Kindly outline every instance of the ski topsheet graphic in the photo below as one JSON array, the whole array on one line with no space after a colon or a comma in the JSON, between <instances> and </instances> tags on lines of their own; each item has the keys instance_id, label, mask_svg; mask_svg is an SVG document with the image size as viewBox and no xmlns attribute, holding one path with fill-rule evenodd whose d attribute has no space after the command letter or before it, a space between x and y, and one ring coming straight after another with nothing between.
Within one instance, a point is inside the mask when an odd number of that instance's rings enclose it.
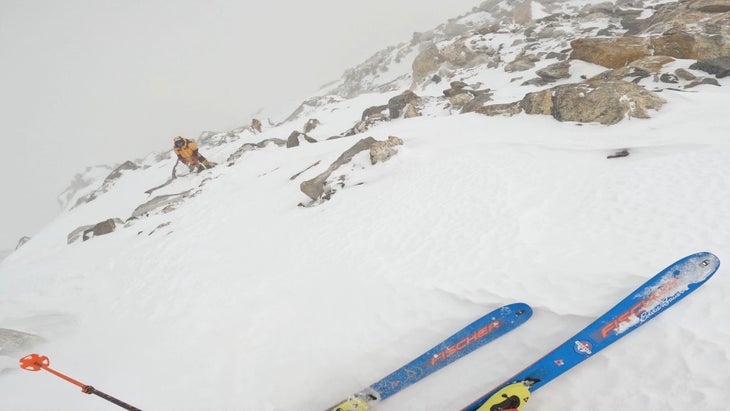
<instances>
[{"instance_id":1,"label":"ski topsheet graphic","mask_svg":"<svg viewBox=\"0 0 730 411\"><path fill-rule=\"evenodd\" d=\"M475 321L407 364L380 380L352 396L347 400L333 407L326 409L333 411L364 411L368 409L371 402L383 400L391 396L480 347L514 329L529 319L532 314L532 310L528 305L521 303L515 303L498 308Z\"/></svg>"},{"instance_id":2,"label":"ski topsheet graphic","mask_svg":"<svg viewBox=\"0 0 730 411\"><path fill-rule=\"evenodd\" d=\"M718 269L720 262L716 255L704 252L691 255L680 260L660 272L591 324L548 354L466 407L461 411L498 411L510 409L521 409L532 392L559 376L653 318L706 282Z\"/></svg>"}]
</instances>

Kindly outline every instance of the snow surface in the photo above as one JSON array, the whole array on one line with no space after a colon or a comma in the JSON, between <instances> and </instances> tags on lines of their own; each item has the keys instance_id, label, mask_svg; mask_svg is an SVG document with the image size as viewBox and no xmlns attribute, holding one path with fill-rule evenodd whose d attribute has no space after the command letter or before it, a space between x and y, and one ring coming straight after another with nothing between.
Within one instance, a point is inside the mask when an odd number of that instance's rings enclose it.
<instances>
[{"instance_id":1,"label":"snow surface","mask_svg":"<svg viewBox=\"0 0 730 411\"><path fill-rule=\"evenodd\" d=\"M488 117L476 114L454 115L433 105L424 111L435 116L382 122L361 135L285 149L272 145L246 153L229 168L224 160L243 143L284 136L313 116L323 123L309 135L322 140L352 126L364 108L383 103L398 92L364 95L312 108L295 120L255 135L247 131L231 144L203 148L203 154L222 165L210 171L179 178L153 195L197 192L172 212L135 220L111 234L67 245L66 236L77 227L113 217L128 218L136 207L152 198L143 192L168 180L174 160L168 159L125 174L93 202L68 210L0 264L0 327L40 335L45 341L22 352L0 352L0 411L119 409L49 374L20 370L17 359L34 351L51 357L51 367L145 410L320 410L371 384L483 314L509 302L528 302L535 310L529 323L378 405L377 410L458 410L569 338L666 266L693 252L710 251L726 262L730 257L730 117L726 116L730 92L730 78L723 78L720 87L703 85L687 91L662 90L667 104L650 119L628 119L612 126L558 122L548 116ZM532 410L725 410L730 402L730 314L724 303L730 296L730 280L723 266L707 284L646 325L537 392L527 406ZM309 208L297 206L308 201L298 184L323 172L340 154L366 135L382 141L392 134L404 140L397 156L372 167L365 152L341 169L347 183L328 202ZM495 102L513 101L531 90L500 69L487 72L469 68L461 78L495 88ZM573 79L601 71L588 63L570 62ZM439 95L444 85L417 89L418 95ZM605 156L628 147L629 157L607 160ZM667 86L644 79L646 88ZM689 66L689 62L677 60L670 68Z\"/></svg>"},{"instance_id":2,"label":"snow surface","mask_svg":"<svg viewBox=\"0 0 730 411\"><path fill-rule=\"evenodd\" d=\"M458 409L569 337L665 266L690 253L707 250L727 259L730 206L730 148L726 133L730 120L717 114L728 98L726 79L722 88L708 86L699 93L662 92L669 103L650 120L628 120L611 127L557 122L548 116L485 117L476 114L394 121L369 130L378 140L394 134L406 140L398 155L386 163L371 167L365 154L356 158L349 178L365 184L350 186L319 207L296 207L304 198L297 185L316 175L356 140L342 139L285 150L270 148L245 154L233 167L215 168L203 194L184 203L173 214L152 216L114 234L66 246L65 235L76 226L100 216L122 216L140 202L143 190L167 178L169 167L150 168L122 181L104 196L59 218L0 265L0 326L37 334L47 340L33 350L51 357L51 366L144 409L241 410L321 409L371 383L476 318L502 304L525 301L536 309L528 324L377 406L379 410ZM730 333L722 326L730 320L722 301L730 295L730 281L721 268L719 274L691 296L632 335L538 392L529 403L534 410L584 409L723 409L728 401ZM1 356L0 410L115 409L99 399L82 396L76 388L54 377L19 370L16 356ZM606 155L629 146L630 157L606 161ZM320 159L326 160L292 182L288 178ZM151 230L167 220L173 223L149 235ZM29 402L29 393L42 393Z\"/></svg>"}]
</instances>

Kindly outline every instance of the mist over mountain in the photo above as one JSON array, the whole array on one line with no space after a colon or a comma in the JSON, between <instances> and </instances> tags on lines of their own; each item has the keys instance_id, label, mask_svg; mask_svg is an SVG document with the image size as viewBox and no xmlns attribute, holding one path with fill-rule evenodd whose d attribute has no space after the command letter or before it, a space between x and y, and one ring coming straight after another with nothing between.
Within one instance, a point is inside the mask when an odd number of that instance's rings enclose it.
<instances>
[{"instance_id":1,"label":"mist over mountain","mask_svg":"<svg viewBox=\"0 0 730 411\"><path fill-rule=\"evenodd\" d=\"M302 102L262 109L233 129L186 136L204 157L179 157L170 149L80 170L58 199L64 212L0 263L0 397L11 410L46 410L52 408L99 409L101 401L49 375L18 369L18 358L34 351L49 356L55 367L143 409L218 410L324 409L361 390L488 311L512 302L530 303L535 313L527 324L391 398L373 405L379 410L460 409L570 337L670 263L702 250L727 259L730 206L730 119L725 114L730 95L730 3L721 0L509 1L488 0L436 27L381 49ZM706 285L651 322L535 394L527 407L544 410L585 409L722 409L729 399L730 376L716 371L730 366L730 336L719 326L730 320L721 302L730 295L730 281L722 268ZM619 392L623 395L603 401L606 392ZM31 403L27 395L43 392Z\"/></svg>"}]
</instances>

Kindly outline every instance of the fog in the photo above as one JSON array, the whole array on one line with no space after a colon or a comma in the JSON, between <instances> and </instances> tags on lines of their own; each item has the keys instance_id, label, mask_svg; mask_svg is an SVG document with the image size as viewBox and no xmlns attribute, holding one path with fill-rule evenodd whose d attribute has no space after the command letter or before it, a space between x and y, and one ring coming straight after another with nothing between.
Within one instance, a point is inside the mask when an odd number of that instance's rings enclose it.
<instances>
[{"instance_id":1,"label":"fog","mask_svg":"<svg viewBox=\"0 0 730 411\"><path fill-rule=\"evenodd\" d=\"M410 40L413 31L426 31L473 8L480 0L376 0L357 2L328 0L247 2L219 0L138 1L78 0L63 1L0 0L0 137L5 175L0 213L0 250L14 248L20 236L31 236L61 211L55 197L66 187L74 175L90 165L118 163L170 148L173 135L196 137L204 130L227 130L246 124L259 108L290 104L316 93L322 85L339 78L345 70L356 65L384 47Z\"/></svg>"}]
</instances>

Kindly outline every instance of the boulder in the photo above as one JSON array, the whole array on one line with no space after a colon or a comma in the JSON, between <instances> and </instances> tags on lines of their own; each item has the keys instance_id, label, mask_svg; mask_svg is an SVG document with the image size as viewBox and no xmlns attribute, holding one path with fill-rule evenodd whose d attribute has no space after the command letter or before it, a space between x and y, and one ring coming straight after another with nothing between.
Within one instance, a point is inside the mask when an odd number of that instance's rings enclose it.
<instances>
[{"instance_id":1,"label":"boulder","mask_svg":"<svg viewBox=\"0 0 730 411\"><path fill-rule=\"evenodd\" d=\"M666 83L674 84L679 83L679 80L677 76L673 74L669 73L662 73L659 78L660 81Z\"/></svg>"},{"instance_id":2,"label":"boulder","mask_svg":"<svg viewBox=\"0 0 730 411\"><path fill-rule=\"evenodd\" d=\"M453 81L451 82L450 83L450 89L453 90L461 90L469 86L468 85L468 84L462 81Z\"/></svg>"},{"instance_id":3,"label":"boulder","mask_svg":"<svg viewBox=\"0 0 730 411\"><path fill-rule=\"evenodd\" d=\"M400 117L402 113L404 108L411 103L415 103L419 100L419 96L418 96L413 92L408 90L397 96L391 98L388 102L388 107L390 119L395 119Z\"/></svg>"},{"instance_id":4,"label":"boulder","mask_svg":"<svg viewBox=\"0 0 730 411\"><path fill-rule=\"evenodd\" d=\"M520 102L513 102L515 103L502 104L498 104L488 105L482 106L476 109L475 112L489 116L512 116L520 113L522 109Z\"/></svg>"},{"instance_id":5,"label":"boulder","mask_svg":"<svg viewBox=\"0 0 730 411\"><path fill-rule=\"evenodd\" d=\"M527 114L533 114L552 115L553 111L553 88L526 94L524 97L519 103L520 108Z\"/></svg>"},{"instance_id":6,"label":"boulder","mask_svg":"<svg viewBox=\"0 0 730 411\"><path fill-rule=\"evenodd\" d=\"M636 82L644 78L651 76L651 73L645 70L634 67L627 66L619 68L605 71L591 78L590 81L598 81L617 80L621 80L627 78L632 78L632 81Z\"/></svg>"},{"instance_id":7,"label":"boulder","mask_svg":"<svg viewBox=\"0 0 730 411\"><path fill-rule=\"evenodd\" d=\"M85 231L93 227L93 225L85 225L77 228L67 235L67 244L70 244L76 241L82 237Z\"/></svg>"},{"instance_id":8,"label":"boulder","mask_svg":"<svg viewBox=\"0 0 730 411\"><path fill-rule=\"evenodd\" d=\"M634 83L621 80L593 80L582 83L563 85L539 92L527 94L519 104L527 114L538 114L551 115L559 121L596 122L608 125L617 123L625 117L649 118L648 109L658 109L666 102L655 94Z\"/></svg>"},{"instance_id":9,"label":"boulder","mask_svg":"<svg viewBox=\"0 0 730 411\"><path fill-rule=\"evenodd\" d=\"M253 130L257 133L261 133L262 129L262 124L260 120L253 118L255 119L252 119L250 127Z\"/></svg>"},{"instance_id":10,"label":"boulder","mask_svg":"<svg viewBox=\"0 0 730 411\"><path fill-rule=\"evenodd\" d=\"M714 74L717 78L721 78L730 75L730 56L724 56L722 57L705 59L698 61L690 66L689 68L692 69L704 71L710 74Z\"/></svg>"},{"instance_id":11,"label":"boulder","mask_svg":"<svg viewBox=\"0 0 730 411\"><path fill-rule=\"evenodd\" d=\"M245 153L245 152L252 151L265 147L270 144L274 144L280 147L286 146L287 142L288 141L276 138L271 138L260 141L259 143L245 143L238 149L228 157L227 162L231 165Z\"/></svg>"},{"instance_id":12,"label":"boulder","mask_svg":"<svg viewBox=\"0 0 730 411\"><path fill-rule=\"evenodd\" d=\"M17 250L31 240L31 238L27 236L24 236L20 238L16 246L15 250Z\"/></svg>"},{"instance_id":13,"label":"boulder","mask_svg":"<svg viewBox=\"0 0 730 411\"><path fill-rule=\"evenodd\" d=\"M492 100L492 92L486 91L476 96L463 106L460 113L478 112L478 110L486 105L486 103Z\"/></svg>"},{"instance_id":14,"label":"boulder","mask_svg":"<svg viewBox=\"0 0 730 411\"><path fill-rule=\"evenodd\" d=\"M478 54L466 44L467 38L461 38L447 45L440 50L440 54L442 59L454 68L462 68L471 66L473 61Z\"/></svg>"},{"instance_id":15,"label":"boulder","mask_svg":"<svg viewBox=\"0 0 730 411\"><path fill-rule=\"evenodd\" d=\"M421 113L417 105L413 101L406 106L405 111L403 115L403 118L412 118L421 116Z\"/></svg>"},{"instance_id":16,"label":"boulder","mask_svg":"<svg viewBox=\"0 0 730 411\"><path fill-rule=\"evenodd\" d=\"M504 68L505 72L516 72L525 71L534 68L536 62L540 60L538 56L526 54L523 50L512 62L506 64Z\"/></svg>"},{"instance_id":17,"label":"boulder","mask_svg":"<svg viewBox=\"0 0 730 411\"><path fill-rule=\"evenodd\" d=\"M98 223L83 232L82 240L86 241L94 237L108 234L115 231L117 225L123 225L124 223L121 219L117 218L111 218L104 221Z\"/></svg>"},{"instance_id":18,"label":"boulder","mask_svg":"<svg viewBox=\"0 0 730 411\"><path fill-rule=\"evenodd\" d=\"M374 165L380 162L385 162L394 156L398 151L395 147L403 144L403 140L395 136L389 136L387 140L383 141L375 141L370 148L370 156L371 164Z\"/></svg>"},{"instance_id":19,"label":"boulder","mask_svg":"<svg viewBox=\"0 0 730 411\"><path fill-rule=\"evenodd\" d=\"M693 81L689 84L684 87L686 89L692 88L701 85L709 85L720 86L719 82L715 78L709 77L703 77L705 78L700 78Z\"/></svg>"},{"instance_id":20,"label":"boulder","mask_svg":"<svg viewBox=\"0 0 730 411\"><path fill-rule=\"evenodd\" d=\"M463 108L467 104L474 99L473 94L463 90L457 94L453 94L448 97L450 103L452 107L459 109Z\"/></svg>"},{"instance_id":21,"label":"boulder","mask_svg":"<svg viewBox=\"0 0 730 411\"><path fill-rule=\"evenodd\" d=\"M730 0L700 0L691 2L688 6L689 9L701 11L707 13L725 13L730 11Z\"/></svg>"},{"instance_id":22,"label":"boulder","mask_svg":"<svg viewBox=\"0 0 730 411\"><path fill-rule=\"evenodd\" d=\"M684 80L690 81L696 79L696 76L687 70L686 70L682 68L679 68L675 70L674 74L678 77Z\"/></svg>"},{"instance_id":23,"label":"boulder","mask_svg":"<svg viewBox=\"0 0 730 411\"><path fill-rule=\"evenodd\" d=\"M618 151L617 151L613 154L607 156L607 159L612 159L626 157L630 154L628 149L623 149Z\"/></svg>"},{"instance_id":24,"label":"boulder","mask_svg":"<svg viewBox=\"0 0 730 411\"><path fill-rule=\"evenodd\" d=\"M466 90L462 87L455 88L452 86L451 88L443 90L442 93L447 97L451 97L460 94L464 93L468 93L468 90Z\"/></svg>"},{"instance_id":25,"label":"boulder","mask_svg":"<svg viewBox=\"0 0 730 411\"><path fill-rule=\"evenodd\" d=\"M372 145L376 140L372 137L368 137L358 141L358 142L339 156L337 160L330 165L327 170L316 177L305 181L300 184L300 190L314 201L318 200L328 195L327 180L333 172L343 165L349 163L355 155L365 150L369 150Z\"/></svg>"},{"instance_id":26,"label":"boulder","mask_svg":"<svg viewBox=\"0 0 730 411\"><path fill-rule=\"evenodd\" d=\"M730 38L721 36L675 30L671 30L663 35L651 37L651 45L656 55L665 55L681 59L704 59L718 57L730 54Z\"/></svg>"},{"instance_id":27,"label":"boulder","mask_svg":"<svg viewBox=\"0 0 730 411\"><path fill-rule=\"evenodd\" d=\"M440 64L444 62L444 60L439 51L438 47L434 44L431 44L421 51L415 58L412 64L413 76L413 84L420 84L438 70Z\"/></svg>"},{"instance_id":28,"label":"boulder","mask_svg":"<svg viewBox=\"0 0 730 411\"><path fill-rule=\"evenodd\" d=\"M550 59L556 59L560 61L564 61L564 60L568 59L569 55L567 53L555 52L551 51L546 54L544 58L547 60Z\"/></svg>"},{"instance_id":29,"label":"boulder","mask_svg":"<svg viewBox=\"0 0 730 411\"><path fill-rule=\"evenodd\" d=\"M627 64L640 58L652 55L649 40L645 38L637 37L621 37L617 38L582 38L571 41L572 52L570 56L571 59L578 59L610 68L618 68L627 65Z\"/></svg>"},{"instance_id":30,"label":"boulder","mask_svg":"<svg viewBox=\"0 0 730 411\"><path fill-rule=\"evenodd\" d=\"M556 80L570 77L569 68L570 70L570 63L567 61L563 61L551 64L542 69L536 71L536 73L539 77L548 82L556 81Z\"/></svg>"},{"instance_id":31,"label":"boulder","mask_svg":"<svg viewBox=\"0 0 730 411\"><path fill-rule=\"evenodd\" d=\"M366 120L370 117L377 114L380 114L387 109L388 109L388 105L387 104L385 105L373 106L368 108L364 110L361 116L361 120Z\"/></svg>"},{"instance_id":32,"label":"boulder","mask_svg":"<svg viewBox=\"0 0 730 411\"><path fill-rule=\"evenodd\" d=\"M305 134L310 132L316 128L317 126L321 124L319 120L317 119L309 119L305 124L303 128L303 131Z\"/></svg>"},{"instance_id":33,"label":"boulder","mask_svg":"<svg viewBox=\"0 0 730 411\"><path fill-rule=\"evenodd\" d=\"M652 6L653 10L652 15L646 18L640 18L632 17L629 27L621 21L631 34L647 34L655 55L666 55L677 58L698 60L703 59L720 57L730 55L730 0L685 0L681 1L666 2Z\"/></svg>"},{"instance_id":34,"label":"boulder","mask_svg":"<svg viewBox=\"0 0 730 411\"><path fill-rule=\"evenodd\" d=\"M485 64L489 67L496 67L500 60L499 52L491 47L480 44L473 44L474 38L469 35L465 35L441 47L439 47L432 43L429 44L417 55L412 64L413 74L412 88L421 84L429 78L433 79L433 75L441 69L454 69L474 67L480 65ZM470 41L473 42L471 46L466 43Z\"/></svg>"},{"instance_id":35,"label":"boulder","mask_svg":"<svg viewBox=\"0 0 730 411\"><path fill-rule=\"evenodd\" d=\"M146 202L138 206L132 213L131 218L137 218L149 215L151 213L156 210L163 209L163 213L166 213L172 210L178 204L182 202L192 194L192 189L180 193L157 196Z\"/></svg>"},{"instance_id":36,"label":"boulder","mask_svg":"<svg viewBox=\"0 0 730 411\"><path fill-rule=\"evenodd\" d=\"M685 1L668 2L654 6L654 12L649 18L638 18L632 16L631 27L627 27L632 33L667 34L677 30L683 31L716 35L722 33L722 27L727 27L728 18L730 17L728 0L683 0Z\"/></svg>"},{"instance_id":37,"label":"boulder","mask_svg":"<svg viewBox=\"0 0 730 411\"><path fill-rule=\"evenodd\" d=\"M315 143L318 141L310 137L305 134L295 130L290 135L287 140L286 147L290 148L299 146L300 142L300 137L306 141L310 143Z\"/></svg>"},{"instance_id":38,"label":"boulder","mask_svg":"<svg viewBox=\"0 0 730 411\"><path fill-rule=\"evenodd\" d=\"M676 60L672 57L661 55L655 55L653 56L649 56L643 57L632 62L628 64L629 67L638 69L646 71L648 73L656 73L660 72L663 66Z\"/></svg>"},{"instance_id":39,"label":"boulder","mask_svg":"<svg viewBox=\"0 0 730 411\"><path fill-rule=\"evenodd\" d=\"M366 131L376 123L381 122L388 121L389 119L387 115L382 113L370 114L365 120L358 121L353 127L342 133L339 137L346 137L355 135Z\"/></svg>"}]
</instances>

